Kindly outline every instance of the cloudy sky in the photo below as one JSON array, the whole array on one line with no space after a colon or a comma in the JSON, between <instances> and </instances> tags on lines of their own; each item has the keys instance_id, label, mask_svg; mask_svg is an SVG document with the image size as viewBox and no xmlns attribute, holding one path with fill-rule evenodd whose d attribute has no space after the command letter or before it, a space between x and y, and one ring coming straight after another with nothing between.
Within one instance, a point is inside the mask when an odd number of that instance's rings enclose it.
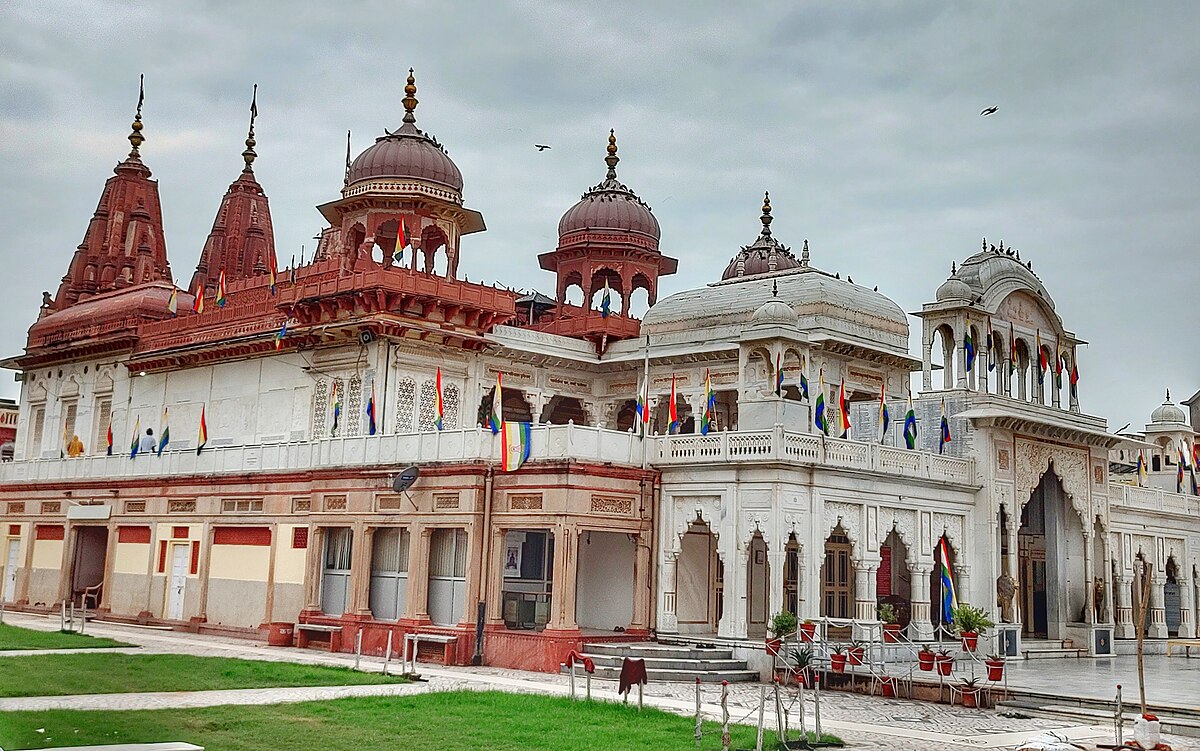
<instances>
[{"instance_id":1,"label":"cloudy sky","mask_svg":"<svg viewBox=\"0 0 1200 751\"><path fill-rule=\"evenodd\" d=\"M239 174L251 84L260 84L257 174L270 197L281 265L322 227L315 205L335 198L341 186L345 130L353 130L356 153L400 121L403 75L417 68L420 127L436 134L464 173L466 202L486 215L488 232L466 239L460 271L470 278L553 292L553 277L537 268L536 255L555 246L557 218L603 175L604 141L611 126L620 136L620 177L652 206L663 227L662 251L680 258L679 274L663 280L663 294L715 281L738 247L755 239L763 189L772 194L775 236L797 248L808 237L815 265L879 288L911 312L930 299L951 265L976 251L983 237L1018 247L1048 287L1068 328L1091 343L1080 356L1083 409L1109 417L1112 428L1144 422L1168 385L1179 398L1200 389L1200 44L1200 5L1189 3L771 3L337 2L304 9L285 3L116 3L13 0L0 7L0 244L6 272L0 281L0 353L19 353L44 290L55 290L114 164L124 155L139 73L147 74L143 158L160 181L169 253L177 281L189 279L224 189ZM913 352L919 354L919 321L913 318ZM15 384L5 377L0 395L15 396Z\"/></svg>"}]
</instances>

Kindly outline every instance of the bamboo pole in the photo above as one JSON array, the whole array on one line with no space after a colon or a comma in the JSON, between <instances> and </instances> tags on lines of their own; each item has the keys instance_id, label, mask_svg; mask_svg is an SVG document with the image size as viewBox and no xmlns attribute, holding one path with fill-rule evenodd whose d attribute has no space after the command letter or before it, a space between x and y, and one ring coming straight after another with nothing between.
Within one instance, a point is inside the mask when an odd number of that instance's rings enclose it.
<instances>
[{"instance_id":1,"label":"bamboo pole","mask_svg":"<svg viewBox=\"0 0 1200 751\"><path fill-rule=\"evenodd\" d=\"M385 654L385 659L383 667L383 675L387 676L389 672L389 668L392 650L393 648L393 633L389 628Z\"/></svg>"},{"instance_id":2,"label":"bamboo pole","mask_svg":"<svg viewBox=\"0 0 1200 751\"><path fill-rule=\"evenodd\" d=\"M701 701L700 684L700 679L697 675L695 679L695 708L694 719L695 721L694 738L698 747L701 742L702 736Z\"/></svg>"},{"instance_id":3,"label":"bamboo pole","mask_svg":"<svg viewBox=\"0 0 1200 751\"><path fill-rule=\"evenodd\" d=\"M764 713L766 697L766 686L760 686L760 702L757 725L757 735L755 751L763 751L764 725Z\"/></svg>"},{"instance_id":4,"label":"bamboo pole","mask_svg":"<svg viewBox=\"0 0 1200 751\"><path fill-rule=\"evenodd\" d=\"M729 685L727 680L722 680L721 702L722 716L722 725L721 742L723 751L728 751L731 747L731 738L729 730L729 722L730 718L728 706Z\"/></svg>"}]
</instances>

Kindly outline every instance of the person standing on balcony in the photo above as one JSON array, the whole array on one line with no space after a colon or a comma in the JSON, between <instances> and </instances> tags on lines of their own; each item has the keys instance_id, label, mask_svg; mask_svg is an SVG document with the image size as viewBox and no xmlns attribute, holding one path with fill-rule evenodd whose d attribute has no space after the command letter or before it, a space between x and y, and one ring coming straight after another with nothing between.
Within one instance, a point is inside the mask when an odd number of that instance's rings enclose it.
<instances>
[{"instance_id":1,"label":"person standing on balcony","mask_svg":"<svg viewBox=\"0 0 1200 751\"><path fill-rule=\"evenodd\" d=\"M85 447L76 433L71 438L66 447L66 450L68 457L73 458L79 457L85 453Z\"/></svg>"},{"instance_id":2,"label":"person standing on balcony","mask_svg":"<svg viewBox=\"0 0 1200 751\"><path fill-rule=\"evenodd\" d=\"M157 447L157 443L154 437L152 428L147 428L145 435L142 436L140 440L138 453L152 453L156 451Z\"/></svg>"}]
</instances>

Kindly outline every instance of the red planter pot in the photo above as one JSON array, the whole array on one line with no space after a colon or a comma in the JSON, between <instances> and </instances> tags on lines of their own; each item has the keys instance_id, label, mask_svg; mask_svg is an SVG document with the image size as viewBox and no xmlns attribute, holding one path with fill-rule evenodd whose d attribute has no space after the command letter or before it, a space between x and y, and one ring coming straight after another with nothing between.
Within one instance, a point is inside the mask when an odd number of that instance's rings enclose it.
<instances>
[{"instance_id":1,"label":"red planter pot","mask_svg":"<svg viewBox=\"0 0 1200 751\"><path fill-rule=\"evenodd\" d=\"M934 668L936 654L932 652L918 652L919 669L923 671L932 671Z\"/></svg>"},{"instance_id":2,"label":"red planter pot","mask_svg":"<svg viewBox=\"0 0 1200 751\"><path fill-rule=\"evenodd\" d=\"M883 641L886 643L896 643L900 641L900 636L901 626L898 624L883 624Z\"/></svg>"},{"instance_id":3,"label":"red planter pot","mask_svg":"<svg viewBox=\"0 0 1200 751\"><path fill-rule=\"evenodd\" d=\"M843 673L845 669L847 658L847 654L834 654L830 656L831 668L835 673Z\"/></svg>"},{"instance_id":4,"label":"red planter pot","mask_svg":"<svg viewBox=\"0 0 1200 751\"><path fill-rule=\"evenodd\" d=\"M972 652L976 651L978 640L978 633L974 632L963 632L961 635L962 646L965 651Z\"/></svg>"},{"instance_id":5,"label":"red planter pot","mask_svg":"<svg viewBox=\"0 0 1200 751\"><path fill-rule=\"evenodd\" d=\"M893 698L896 696L895 689L895 678L888 676L883 676L881 680L882 696L889 698Z\"/></svg>"},{"instance_id":6,"label":"red planter pot","mask_svg":"<svg viewBox=\"0 0 1200 751\"><path fill-rule=\"evenodd\" d=\"M805 688L812 688L813 684L813 676L809 668L804 668L796 674L797 682Z\"/></svg>"},{"instance_id":7,"label":"red planter pot","mask_svg":"<svg viewBox=\"0 0 1200 751\"><path fill-rule=\"evenodd\" d=\"M852 647L847 650L848 663L852 665L861 665L864 663L865 655L865 648L861 647Z\"/></svg>"},{"instance_id":8,"label":"red planter pot","mask_svg":"<svg viewBox=\"0 0 1200 751\"><path fill-rule=\"evenodd\" d=\"M782 639L774 638L770 639L767 639L765 643L767 653L772 656L778 655L782 644Z\"/></svg>"},{"instance_id":9,"label":"red planter pot","mask_svg":"<svg viewBox=\"0 0 1200 751\"><path fill-rule=\"evenodd\" d=\"M814 641L817 623L800 623L799 628L801 641L810 643Z\"/></svg>"},{"instance_id":10,"label":"red planter pot","mask_svg":"<svg viewBox=\"0 0 1200 751\"><path fill-rule=\"evenodd\" d=\"M954 663L953 661L953 657L948 655L944 657L939 655L936 660L937 669L940 675L945 676L951 675Z\"/></svg>"},{"instance_id":11,"label":"red planter pot","mask_svg":"<svg viewBox=\"0 0 1200 751\"><path fill-rule=\"evenodd\" d=\"M966 708L978 708L978 691L962 691L961 696L962 705Z\"/></svg>"},{"instance_id":12,"label":"red planter pot","mask_svg":"<svg viewBox=\"0 0 1200 751\"><path fill-rule=\"evenodd\" d=\"M994 682L1003 680L1004 669L1005 665L1004 661L994 660L986 660L987 674L987 680Z\"/></svg>"}]
</instances>

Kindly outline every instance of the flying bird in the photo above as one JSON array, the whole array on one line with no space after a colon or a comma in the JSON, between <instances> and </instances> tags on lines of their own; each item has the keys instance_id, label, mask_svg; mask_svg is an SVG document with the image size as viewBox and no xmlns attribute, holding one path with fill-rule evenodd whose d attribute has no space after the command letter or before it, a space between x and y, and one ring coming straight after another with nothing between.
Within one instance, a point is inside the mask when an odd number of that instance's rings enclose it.
<instances>
[{"instance_id":1,"label":"flying bird","mask_svg":"<svg viewBox=\"0 0 1200 751\"><path fill-rule=\"evenodd\" d=\"M551 148L549 145L535 144L535 147L539 152L547 150Z\"/></svg>"},{"instance_id":2,"label":"flying bird","mask_svg":"<svg viewBox=\"0 0 1200 751\"><path fill-rule=\"evenodd\" d=\"M999 106L992 106L981 111L980 116L988 116L993 114L997 112Z\"/></svg>"}]
</instances>

